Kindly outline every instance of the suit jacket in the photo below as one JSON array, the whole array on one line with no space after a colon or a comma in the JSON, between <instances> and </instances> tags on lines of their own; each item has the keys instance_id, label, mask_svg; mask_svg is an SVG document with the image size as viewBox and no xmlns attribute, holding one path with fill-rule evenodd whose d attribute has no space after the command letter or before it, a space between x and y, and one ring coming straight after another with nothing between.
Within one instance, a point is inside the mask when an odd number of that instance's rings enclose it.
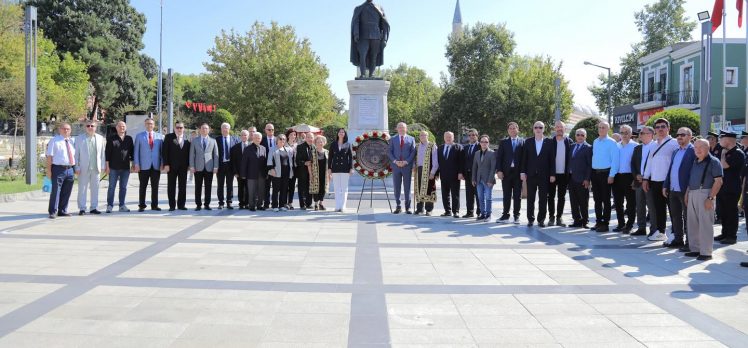
<instances>
[{"instance_id":1,"label":"suit jacket","mask_svg":"<svg viewBox=\"0 0 748 348\"><path fill-rule=\"evenodd\" d=\"M679 179L680 192L685 193L687 188L689 184L690 176L691 169L696 158L693 144L689 143L687 147L679 167L675 170L678 170L678 181ZM671 184L670 179L673 168L675 156L679 151L680 147L678 151L674 151L671 158L671 162L665 182L663 187L669 190Z\"/></svg>"},{"instance_id":2,"label":"suit jacket","mask_svg":"<svg viewBox=\"0 0 748 348\"><path fill-rule=\"evenodd\" d=\"M476 183L486 183L495 184L496 182L495 170L496 166L496 156L493 150L487 149L481 160L480 150L475 154L472 169L472 181Z\"/></svg>"},{"instance_id":3,"label":"suit jacket","mask_svg":"<svg viewBox=\"0 0 748 348\"><path fill-rule=\"evenodd\" d=\"M75 162L75 171L81 171L88 172L90 165L90 156L88 147L86 143L87 136L85 133L76 137L74 144L75 152L74 156ZM96 144L96 153L95 155L97 163L97 173L101 173L105 169L106 161L105 152L106 142L104 137L95 133L94 136Z\"/></svg>"},{"instance_id":4,"label":"suit jacket","mask_svg":"<svg viewBox=\"0 0 748 348\"><path fill-rule=\"evenodd\" d=\"M256 180L260 178L265 178L267 175L267 151L264 146L251 143L244 151L242 158L240 172L240 176L245 179L252 180Z\"/></svg>"},{"instance_id":5,"label":"suit jacket","mask_svg":"<svg viewBox=\"0 0 748 348\"><path fill-rule=\"evenodd\" d=\"M162 165L162 152L161 150L164 138L162 134L154 131L153 134L153 140L154 144L152 149L150 148L148 140L148 131L142 131L136 135L135 140L134 138L135 144L134 157L133 164L139 166L141 170L147 170L151 169L160 170L160 166Z\"/></svg>"},{"instance_id":6,"label":"suit jacket","mask_svg":"<svg viewBox=\"0 0 748 348\"><path fill-rule=\"evenodd\" d=\"M563 174L569 174L570 156L571 158L572 147L575 143L568 137L563 137L563 143L565 147L565 163L564 170ZM554 170L552 174L558 173L558 168L555 168L555 157L557 153L558 149L558 142L554 136L550 138L552 141L553 146L552 149L554 156Z\"/></svg>"},{"instance_id":7,"label":"suit jacket","mask_svg":"<svg viewBox=\"0 0 748 348\"><path fill-rule=\"evenodd\" d=\"M523 159L521 162L521 173L525 173L529 177L534 176L549 177L555 174L555 140L546 138L543 139L540 154L537 154L534 137L530 137L525 140L524 147Z\"/></svg>"},{"instance_id":8,"label":"suit jacket","mask_svg":"<svg viewBox=\"0 0 748 348\"><path fill-rule=\"evenodd\" d=\"M475 144L467 144L463 145L463 156L464 160L463 165L463 174L466 180L471 180L472 176L472 171L474 159L475 154L480 150L480 145L477 141ZM472 152L470 151L472 146Z\"/></svg>"},{"instance_id":9,"label":"suit jacket","mask_svg":"<svg viewBox=\"0 0 748 348\"><path fill-rule=\"evenodd\" d=\"M388 155L392 165L393 169L398 170L398 169L405 170L412 170L416 154L415 139L411 136L406 134L403 138L404 142L402 150L400 146L400 135L398 134L390 139ZM408 165L402 168L395 166L394 162L400 160L407 161Z\"/></svg>"},{"instance_id":10,"label":"suit jacket","mask_svg":"<svg viewBox=\"0 0 748 348\"><path fill-rule=\"evenodd\" d=\"M268 153L272 151L277 145L277 136L273 136L273 140L274 146L271 148L268 143L269 143L268 139L266 135L263 135L260 145L261 145L265 148Z\"/></svg>"},{"instance_id":11,"label":"suit jacket","mask_svg":"<svg viewBox=\"0 0 748 348\"><path fill-rule=\"evenodd\" d=\"M242 162L243 160L243 155L242 142L240 141L239 143L234 145L230 150L231 163L233 174L238 175L241 173ZM249 141L244 150L252 144Z\"/></svg>"},{"instance_id":12,"label":"suit jacket","mask_svg":"<svg viewBox=\"0 0 748 348\"><path fill-rule=\"evenodd\" d=\"M198 136L193 139L190 147L189 166L199 172L204 171L212 172L218 170L219 166L219 158L217 142L214 138L206 137L206 148L203 150L202 141L202 136Z\"/></svg>"},{"instance_id":13,"label":"suit jacket","mask_svg":"<svg viewBox=\"0 0 748 348\"><path fill-rule=\"evenodd\" d=\"M521 162L524 152L524 139L517 137L514 151L512 148L511 138L503 139L499 144L499 148L496 152L497 157L496 164L496 172L507 172L512 166L512 160L514 163L514 168L518 170L521 166Z\"/></svg>"},{"instance_id":14,"label":"suit jacket","mask_svg":"<svg viewBox=\"0 0 748 348\"><path fill-rule=\"evenodd\" d=\"M183 143L181 149L180 147L176 133L170 133L165 136L162 152L163 161L165 166L170 166L169 171L188 171L190 154L190 142L188 139L188 135L183 134Z\"/></svg>"},{"instance_id":15,"label":"suit jacket","mask_svg":"<svg viewBox=\"0 0 748 348\"><path fill-rule=\"evenodd\" d=\"M635 147L632 156L631 161L631 165L632 173L635 179L637 175L644 175L641 172L642 155L644 143L641 143Z\"/></svg>"},{"instance_id":16,"label":"suit jacket","mask_svg":"<svg viewBox=\"0 0 748 348\"><path fill-rule=\"evenodd\" d=\"M288 155L287 160L285 164L289 167L290 171L289 178L294 178L294 167L293 150L290 146L286 145L284 147L278 148L276 147L267 158L267 164L268 170L274 169L276 174L274 177L280 178L283 162L281 158L281 149L285 149Z\"/></svg>"},{"instance_id":17,"label":"suit jacket","mask_svg":"<svg viewBox=\"0 0 748 348\"><path fill-rule=\"evenodd\" d=\"M310 145L305 142L298 145L296 149L296 154L295 158L297 167L303 167L305 170L302 172L306 172L306 167L305 162L312 160L312 151L315 151L314 145Z\"/></svg>"},{"instance_id":18,"label":"suit jacket","mask_svg":"<svg viewBox=\"0 0 748 348\"><path fill-rule=\"evenodd\" d=\"M463 174L464 176L463 167L464 159L462 146L458 144L454 144L450 146L448 155L445 159L444 153L445 149L448 145L444 144L437 147L438 165L439 165L438 174L442 180L448 180L453 181L458 180L458 175Z\"/></svg>"},{"instance_id":19,"label":"suit jacket","mask_svg":"<svg viewBox=\"0 0 748 348\"><path fill-rule=\"evenodd\" d=\"M227 154L224 154L225 150L225 139L221 134L215 138L218 147L218 151L219 165L222 163L224 158L228 158L230 162L231 158L230 156L231 148L237 144L241 142L237 137L233 136L229 136L228 149L229 150Z\"/></svg>"},{"instance_id":20,"label":"suit jacket","mask_svg":"<svg viewBox=\"0 0 748 348\"><path fill-rule=\"evenodd\" d=\"M571 180L576 183L581 183L587 179L588 183L591 179L592 169L592 146L585 142L583 142L581 147L574 153L575 143L572 147L571 154L569 155L570 159L569 165L567 167L571 174Z\"/></svg>"}]
</instances>

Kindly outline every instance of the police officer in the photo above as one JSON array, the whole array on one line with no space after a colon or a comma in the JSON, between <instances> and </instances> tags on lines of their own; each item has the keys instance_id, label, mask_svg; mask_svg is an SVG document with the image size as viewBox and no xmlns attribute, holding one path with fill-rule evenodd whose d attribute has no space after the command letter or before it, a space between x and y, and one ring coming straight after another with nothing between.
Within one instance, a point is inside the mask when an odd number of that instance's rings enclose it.
<instances>
[{"instance_id":1,"label":"police officer","mask_svg":"<svg viewBox=\"0 0 748 348\"><path fill-rule=\"evenodd\" d=\"M741 172L745 164L745 154L737 145L736 133L722 131L720 138L720 142L723 149L719 158L723 167L724 175L723 179L724 183L717 196L718 203L720 210L720 215L722 222L722 234L714 238L722 244L735 244L737 239L738 219L738 210L737 206L739 197L741 190Z\"/></svg>"}]
</instances>

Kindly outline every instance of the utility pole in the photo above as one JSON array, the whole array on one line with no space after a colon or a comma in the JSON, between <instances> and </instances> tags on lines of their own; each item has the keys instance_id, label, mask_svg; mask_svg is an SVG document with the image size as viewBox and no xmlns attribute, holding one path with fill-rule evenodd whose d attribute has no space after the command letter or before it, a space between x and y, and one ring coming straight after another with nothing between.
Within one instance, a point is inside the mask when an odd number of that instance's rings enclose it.
<instances>
[{"instance_id":1,"label":"utility pole","mask_svg":"<svg viewBox=\"0 0 748 348\"><path fill-rule=\"evenodd\" d=\"M32 6L26 6L25 11L25 21L24 25L25 39L25 112L26 119L25 126L25 139L26 159L25 168L26 184L31 185L36 184L37 178L37 157L36 153L37 147L37 58L37 34L38 30L37 13L36 7Z\"/></svg>"}]
</instances>

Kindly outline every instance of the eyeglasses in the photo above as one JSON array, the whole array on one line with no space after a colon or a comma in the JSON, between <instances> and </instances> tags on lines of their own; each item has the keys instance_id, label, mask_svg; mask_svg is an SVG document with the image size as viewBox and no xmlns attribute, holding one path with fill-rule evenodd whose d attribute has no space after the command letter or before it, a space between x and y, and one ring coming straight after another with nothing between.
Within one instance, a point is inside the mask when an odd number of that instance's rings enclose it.
<instances>
[{"instance_id":1,"label":"eyeglasses","mask_svg":"<svg viewBox=\"0 0 748 348\"><path fill-rule=\"evenodd\" d=\"M534 129L544 129L544 127L542 126L534 126Z\"/></svg>"},{"instance_id":2,"label":"eyeglasses","mask_svg":"<svg viewBox=\"0 0 748 348\"><path fill-rule=\"evenodd\" d=\"M665 125L658 125L653 128L658 129L666 129L669 127Z\"/></svg>"},{"instance_id":3,"label":"eyeglasses","mask_svg":"<svg viewBox=\"0 0 748 348\"><path fill-rule=\"evenodd\" d=\"M477 134L470 134L467 136L473 137L477 137Z\"/></svg>"},{"instance_id":4,"label":"eyeglasses","mask_svg":"<svg viewBox=\"0 0 748 348\"><path fill-rule=\"evenodd\" d=\"M677 137L685 137L688 135L684 133L679 133L678 132Z\"/></svg>"},{"instance_id":5,"label":"eyeglasses","mask_svg":"<svg viewBox=\"0 0 748 348\"><path fill-rule=\"evenodd\" d=\"M93 125L90 124L85 126L88 128L93 128L97 126Z\"/></svg>"},{"instance_id":6,"label":"eyeglasses","mask_svg":"<svg viewBox=\"0 0 748 348\"><path fill-rule=\"evenodd\" d=\"M483 145L483 143L487 144L490 142L486 141L480 141L480 143L482 143Z\"/></svg>"},{"instance_id":7,"label":"eyeglasses","mask_svg":"<svg viewBox=\"0 0 748 348\"><path fill-rule=\"evenodd\" d=\"M178 126L174 128L178 129L182 129L185 127Z\"/></svg>"},{"instance_id":8,"label":"eyeglasses","mask_svg":"<svg viewBox=\"0 0 748 348\"><path fill-rule=\"evenodd\" d=\"M267 131L274 131L274 129L264 129Z\"/></svg>"},{"instance_id":9,"label":"eyeglasses","mask_svg":"<svg viewBox=\"0 0 748 348\"><path fill-rule=\"evenodd\" d=\"M586 135L584 134L576 134L577 137L583 137Z\"/></svg>"}]
</instances>

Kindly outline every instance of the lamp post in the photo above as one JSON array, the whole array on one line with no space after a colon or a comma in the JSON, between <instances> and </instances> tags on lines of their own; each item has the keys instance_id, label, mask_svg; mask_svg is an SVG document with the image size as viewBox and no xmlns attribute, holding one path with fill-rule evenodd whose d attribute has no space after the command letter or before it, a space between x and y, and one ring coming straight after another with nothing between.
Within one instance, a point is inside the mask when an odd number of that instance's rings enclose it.
<instances>
[{"instance_id":1,"label":"lamp post","mask_svg":"<svg viewBox=\"0 0 748 348\"><path fill-rule=\"evenodd\" d=\"M26 184L31 185L36 184L37 162L37 155L36 151L37 147L37 71L37 39L38 31L37 8L33 6L27 6L25 10L25 21L24 25L25 37L25 112L26 119L25 128L25 138L26 160L25 168L26 176ZM16 130L18 126L16 123Z\"/></svg>"},{"instance_id":2,"label":"lamp post","mask_svg":"<svg viewBox=\"0 0 748 348\"><path fill-rule=\"evenodd\" d=\"M160 5L160 27L159 50L159 59L158 76L157 107L157 111L159 118L159 132L163 132L162 115L162 94L163 90L162 83L162 52L163 30L163 0L161 0Z\"/></svg>"},{"instance_id":3,"label":"lamp post","mask_svg":"<svg viewBox=\"0 0 748 348\"><path fill-rule=\"evenodd\" d=\"M608 74L607 86L608 98L608 123L612 126L613 101L612 92L611 69L607 67L595 64L585 60L584 65L589 65L597 67L603 69L607 70Z\"/></svg>"},{"instance_id":4,"label":"lamp post","mask_svg":"<svg viewBox=\"0 0 748 348\"><path fill-rule=\"evenodd\" d=\"M701 58L700 95L700 135L704 138L711 127L712 118L711 115L711 90L712 66L711 62L712 34L712 22L708 11L698 12L698 19L701 20L701 50L700 54ZM720 128L722 127L722 123L720 123Z\"/></svg>"}]
</instances>

